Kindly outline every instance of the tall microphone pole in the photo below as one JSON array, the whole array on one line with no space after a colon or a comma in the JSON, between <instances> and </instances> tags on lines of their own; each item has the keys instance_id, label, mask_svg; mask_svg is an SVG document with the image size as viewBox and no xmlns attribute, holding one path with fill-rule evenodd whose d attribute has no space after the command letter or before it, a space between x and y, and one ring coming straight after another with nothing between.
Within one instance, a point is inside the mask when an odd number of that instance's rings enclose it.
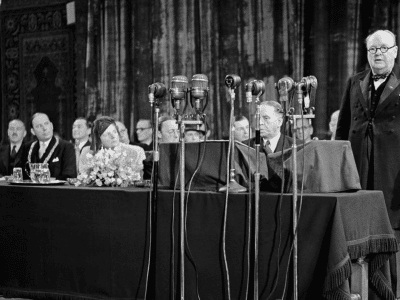
<instances>
[{"instance_id":1,"label":"tall microphone pole","mask_svg":"<svg viewBox=\"0 0 400 300\"><path fill-rule=\"evenodd\" d=\"M185 264L184 260L185 258L184 227L185 205L185 143L184 139L185 125L183 118L183 113L187 105L188 80L186 76L181 75L179 76L174 76L171 81L170 96L171 94L171 102L175 110L175 115L180 131L179 142L180 140L180 212L180 250L179 254L180 262L180 299L183 300L185 297Z\"/></svg>"},{"instance_id":2,"label":"tall microphone pole","mask_svg":"<svg viewBox=\"0 0 400 300\"><path fill-rule=\"evenodd\" d=\"M310 94L314 95L317 87L317 79L313 76L309 76L307 77L303 77L301 81L295 85L296 100L293 107L290 108L288 116L293 122L293 129L292 160L293 168L292 172L293 192L292 204L293 208L292 218L293 224L293 296L293 300L298 300L298 240L297 242L298 214L297 204L298 198L297 175L297 119L310 119L316 116L313 114L314 108L310 106ZM294 87L294 81L290 78L286 77L278 81L278 91L281 96L281 100L287 98L287 92Z\"/></svg>"},{"instance_id":3,"label":"tall microphone pole","mask_svg":"<svg viewBox=\"0 0 400 300\"><path fill-rule=\"evenodd\" d=\"M156 239L157 217L157 206L158 184L159 153L158 148L158 136L157 132L158 128L158 123L160 108L159 109L160 99L164 97L166 93L166 88L164 84L160 83L153 83L148 88L149 92L148 96L151 107L152 113L151 115L153 128L153 153L152 182L152 186L150 198L150 239L151 241L149 277L148 287L146 292L150 300L151 299L155 299L155 292L156 282L155 278L156 270Z\"/></svg>"},{"instance_id":4,"label":"tall microphone pole","mask_svg":"<svg viewBox=\"0 0 400 300\"><path fill-rule=\"evenodd\" d=\"M252 96L256 96L256 118L255 139L256 161L255 184L255 198L254 205L255 209L254 226L254 267L253 274L254 288L254 292L253 299L259 299L259 260L258 256L259 250L259 217L260 213L259 209L260 197L260 142L261 138L260 133L260 101L259 97L265 92L265 83L261 80L255 80L246 84L246 97L248 100L252 98ZM250 176L251 179L251 173Z\"/></svg>"},{"instance_id":5,"label":"tall microphone pole","mask_svg":"<svg viewBox=\"0 0 400 300\"><path fill-rule=\"evenodd\" d=\"M241 83L241 78L237 75L232 74L225 77L225 84L228 88L231 100L230 121L229 142L230 140L230 161L228 162L230 165L229 179L227 180L227 184L219 189L220 192L225 192L228 188L228 192L235 193L247 192L247 189L239 184L235 179L235 142L233 133L234 127L234 108L235 94L235 90Z\"/></svg>"}]
</instances>

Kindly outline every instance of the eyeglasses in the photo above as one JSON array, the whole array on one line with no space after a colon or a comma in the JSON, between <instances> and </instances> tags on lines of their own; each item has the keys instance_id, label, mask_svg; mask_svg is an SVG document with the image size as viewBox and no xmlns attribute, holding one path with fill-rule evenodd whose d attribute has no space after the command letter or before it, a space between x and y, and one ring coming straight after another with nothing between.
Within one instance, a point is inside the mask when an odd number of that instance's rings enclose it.
<instances>
[{"instance_id":1,"label":"eyeglasses","mask_svg":"<svg viewBox=\"0 0 400 300\"><path fill-rule=\"evenodd\" d=\"M150 127L146 127L148 128L136 128L136 131L141 131L152 128Z\"/></svg>"},{"instance_id":2,"label":"eyeglasses","mask_svg":"<svg viewBox=\"0 0 400 300\"><path fill-rule=\"evenodd\" d=\"M390 49L396 47L396 45L395 45L391 47L384 46L380 47L372 47L367 50L369 53L374 54L379 50L382 52L380 53L385 53Z\"/></svg>"}]
</instances>

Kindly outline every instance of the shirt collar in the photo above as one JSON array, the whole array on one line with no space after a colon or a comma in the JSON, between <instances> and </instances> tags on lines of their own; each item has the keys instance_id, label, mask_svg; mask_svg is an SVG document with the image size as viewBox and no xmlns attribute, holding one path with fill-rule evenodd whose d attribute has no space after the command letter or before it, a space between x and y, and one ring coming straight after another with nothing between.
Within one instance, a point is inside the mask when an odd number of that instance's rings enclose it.
<instances>
[{"instance_id":1,"label":"shirt collar","mask_svg":"<svg viewBox=\"0 0 400 300\"><path fill-rule=\"evenodd\" d=\"M279 139L281 135L280 131L277 136L276 136L271 139L269 139L270 144L269 146L272 152L275 152L275 150L277 146ZM264 139L264 144L267 140L268 139Z\"/></svg>"},{"instance_id":2,"label":"shirt collar","mask_svg":"<svg viewBox=\"0 0 400 300\"><path fill-rule=\"evenodd\" d=\"M16 152L18 152L22 144L22 140L21 142L14 144L16 143L10 143L10 151L12 151L13 147L16 146Z\"/></svg>"},{"instance_id":3,"label":"shirt collar","mask_svg":"<svg viewBox=\"0 0 400 300\"><path fill-rule=\"evenodd\" d=\"M41 145L44 144L45 145L45 149L47 149L48 146L51 141L51 139L48 140L43 142L41 140L39 143L39 149Z\"/></svg>"}]
</instances>

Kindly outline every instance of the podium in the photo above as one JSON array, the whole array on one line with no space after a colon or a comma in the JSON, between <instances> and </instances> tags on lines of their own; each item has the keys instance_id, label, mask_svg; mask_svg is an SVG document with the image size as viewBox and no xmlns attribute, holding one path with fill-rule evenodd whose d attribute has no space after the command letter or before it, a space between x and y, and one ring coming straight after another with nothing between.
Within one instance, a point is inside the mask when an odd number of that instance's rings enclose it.
<instances>
[{"instance_id":1,"label":"podium","mask_svg":"<svg viewBox=\"0 0 400 300\"><path fill-rule=\"evenodd\" d=\"M227 157L229 142L224 140L215 140L196 143L185 143L185 177L186 185L185 189L188 189L191 178L197 168L199 168L194 177L191 185L190 190L203 191L217 191L226 184ZM179 165L180 149L178 143L161 143L159 149L160 153L159 166L159 188L166 189L180 189L179 176Z\"/></svg>"},{"instance_id":2,"label":"podium","mask_svg":"<svg viewBox=\"0 0 400 300\"><path fill-rule=\"evenodd\" d=\"M299 190L303 185L303 193L319 193L338 192L361 189L359 177L349 141L340 141L314 140L304 144L299 144L297 151L297 177ZM228 141L218 140L186 144L185 174L186 189L195 170L199 166L191 186L190 190L205 191L218 191L220 187L225 186L226 182ZM261 191L280 192L282 183L284 181L284 193L292 193L292 149L287 149L282 152L271 153L267 157L264 153L260 153L260 167L261 183L260 187ZM179 144L160 144L159 179L159 188L170 189L179 189ZM248 182L255 170L255 149L236 141L235 161L236 179L239 184L248 187Z\"/></svg>"}]
</instances>

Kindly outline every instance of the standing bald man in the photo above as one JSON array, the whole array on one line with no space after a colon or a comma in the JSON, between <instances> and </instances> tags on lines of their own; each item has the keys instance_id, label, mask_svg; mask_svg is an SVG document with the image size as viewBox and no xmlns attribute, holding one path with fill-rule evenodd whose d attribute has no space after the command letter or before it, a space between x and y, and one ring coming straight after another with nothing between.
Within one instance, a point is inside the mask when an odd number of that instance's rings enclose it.
<instances>
[{"instance_id":1,"label":"standing bald man","mask_svg":"<svg viewBox=\"0 0 400 300\"><path fill-rule=\"evenodd\" d=\"M360 178L362 189L383 191L391 223L394 229L400 230L400 161L399 157L400 139L400 68L395 62L398 50L395 35L387 30L377 30L366 38L366 47L370 69L357 74L348 80L341 106L338 121L336 135L336 140L350 140Z\"/></svg>"}]
</instances>

